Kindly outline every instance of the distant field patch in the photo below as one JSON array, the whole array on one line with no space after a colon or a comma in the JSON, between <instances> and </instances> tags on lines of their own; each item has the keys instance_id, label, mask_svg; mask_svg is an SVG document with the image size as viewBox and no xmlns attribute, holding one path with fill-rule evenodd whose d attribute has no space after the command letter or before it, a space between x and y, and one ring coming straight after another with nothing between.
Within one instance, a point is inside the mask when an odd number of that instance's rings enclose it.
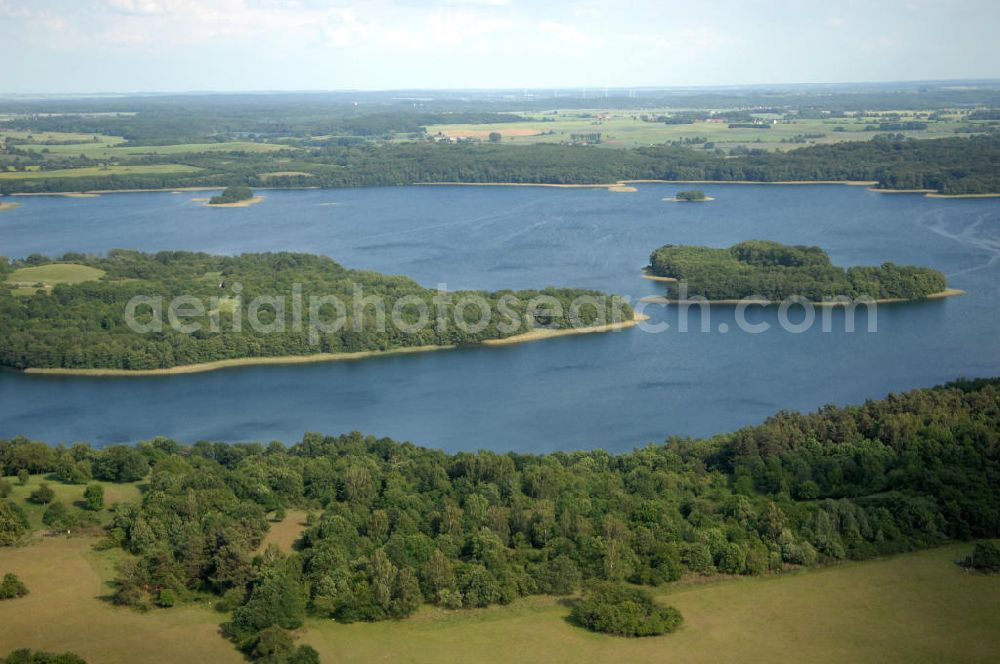
<instances>
[{"instance_id":1,"label":"distant field patch","mask_svg":"<svg viewBox=\"0 0 1000 664\"><path fill-rule=\"evenodd\" d=\"M77 143L81 145L90 144L117 144L125 141L124 137L99 134L68 132L38 132L23 130L0 130L0 138L9 138L35 141L39 143ZM50 147L43 144L41 147Z\"/></svg>"},{"instance_id":2,"label":"distant field patch","mask_svg":"<svg viewBox=\"0 0 1000 664\"><path fill-rule=\"evenodd\" d=\"M74 284L97 280L103 277L105 273L103 270L82 265L67 263L54 263L41 266L29 267L17 269L7 277L5 283L15 286L15 294L30 295L40 288L47 291L57 284Z\"/></svg>"},{"instance_id":3,"label":"distant field patch","mask_svg":"<svg viewBox=\"0 0 1000 664\"><path fill-rule=\"evenodd\" d=\"M119 146L117 141L113 143L57 144L26 144L18 147L36 152L44 152L55 155L82 155L94 159L115 159L128 156L157 155L171 155L189 153L240 152L262 153L283 150L295 150L299 148L282 145L244 141L146 146Z\"/></svg>"},{"instance_id":4,"label":"distant field patch","mask_svg":"<svg viewBox=\"0 0 1000 664\"><path fill-rule=\"evenodd\" d=\"M314 174L300 171L275 171L273 172L261 173L260 177L264 179L268 179L282 177L312 177Z\"/></svg>"},{"instance_id":5,"label":"distant field patch","mask_svg":"<svg viewBox=\"0 0 1000 664\"><path fill-rule=\"evenodd\" d=\"M67 169L43 170L24 172L0 172L0 180L27 180L90 177L103 177L115 175L168 174L181 173L190 173L202 170L201 168L182 164L156 164L154 165L116 165L103 167L87 167Z\"/></svg>"},{"instance_id":6,"label":"distant field patch","mask_svg":"<svg viewBox=\"0 0 1000 664\"><path fill-rule=\"evenodd\" d=\"M436 130L449 137L458 138L475 138L488 139L490 133L498 133L505 137L523 137L534 136L542 132L537 129L520 129L508 128L505 123L497 125L493 125L488 129L479 129L480 125L466 125L444 126L439 129L435 127Z\"/></svg>"}]
</instances>

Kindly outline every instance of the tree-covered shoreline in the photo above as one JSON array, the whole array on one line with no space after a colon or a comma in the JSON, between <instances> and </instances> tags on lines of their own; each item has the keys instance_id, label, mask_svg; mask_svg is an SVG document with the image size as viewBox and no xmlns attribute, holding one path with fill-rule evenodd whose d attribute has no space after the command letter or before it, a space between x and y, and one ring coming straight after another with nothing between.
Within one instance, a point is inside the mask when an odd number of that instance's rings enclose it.
<instances>
[{"instance_id":1,"label":"tree-covered shoreline","mask_svg":"<svg viewBox=\"0 0 1000 664\"><path fill-rule=\"evenodd\" d=\"M890 190L926 189L945 195L1000 193L1000 136L991 135L923 140L907 139L899 135L878 135L870 141L811 146L787 152L748 151L738 155L725 155L668 145L612 150L583 146L548 144L521 146L497 144L444 144L421 142L337 145L263 152L223 152L152 155L128 162L138 164L170 163L193 167L199 171L156 174L133 174L0 180L0 194L145 189L172 189L197 186L302 187L332 188L403 185L432 182L552 184L612 184L621 180L712 181L724 182L871 181L879 188ZM86 160L72 165L94 165Z\"/></svg>"},{"instance_id":2,"label":"tree-covered shoreline","mask_svg":"<svg viewBox=\"0 0 1000 664\"><path fill-rule=\"evenodd\" d=\"M164 438L98 450L83 444L53 447L21 437L0 442L1 473L49 473L73 482L73 470L85 466L95 480L145 482L141 501L114 504L102 547L120 547L130 554L119 569L113 601L157 611L207 595L232 614L224 630L251 657L275 642L291 657L289 634L310 615L344 622L383 620L411 615L423 602L453 608L506 604L528 594L572 594L584 585L630 583L655 587L691 575L756 575L930 547L949 541L1000 536L1000 456L1000 379L980 379L913 391L843 408L828 406L809 414L780 412L760 425L702 440L675 438L619 455L600 450L528 454L483 451L452 454L356 433L338 436L307 434L297 445L200 443L186 446ZM259 549L269 526L268 515L292 507L310 512L300 545L293 553ZM26 534L16 517L20 505L0 499L0 542L15 543ZM631 634L631 627L610 627Z\"/></svg>"},{"instance_id":3,"label":"tree-covered shoreline","mask_svg":"<svg viewBox=\"0 0 1000 664\"><path fill-rule=\"evenodd\" d=\"M829 256L819 247L791 246L769 241L751 240L726 248L666 245L651 253L650 268L653 275L685 283L686 297L703 297L709 300L732 300L755 297L777 302L795 296L817 302L842 296L852 299L866 297L874 300L919 299L944 291L947 287L945 276L938 271L928 268L887 263L877 267L857 267L843 268L832 265Z\"/></svg>"}]
</instances>

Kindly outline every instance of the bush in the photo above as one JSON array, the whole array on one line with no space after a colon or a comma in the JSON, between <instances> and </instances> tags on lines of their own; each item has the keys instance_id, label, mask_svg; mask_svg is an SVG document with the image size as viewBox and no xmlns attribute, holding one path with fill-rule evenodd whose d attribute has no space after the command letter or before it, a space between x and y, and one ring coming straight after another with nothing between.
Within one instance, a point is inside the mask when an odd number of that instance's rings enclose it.
<instances>
[{"instance_id":1,"label":"bush","mask_svg":"<svg viewBox=\"0 0 1000 664\"><path fill-rule=\"evenodd\" d=\"M29 649L19 649L8 654L7 657L1 660L7 664L87 664L85 660L73 653L54 654L41 651L32 651Z\"/></svg>"},{"instance_id":2,"label":"bush","mask_svg":"<svg viewBox=\"0 0 1000 664\"><path fill-rule=\"evenodd\" d=\"M987 573L996 573L1000 572L1000 546L991 541L981 541L976 544L971 558L967 560L969 566L980 571Z\"/></svg>"},{"instance_id":3,"label":"bush","mask_svg":"<svg viewBox=\"0 0 1000 664\"><path fill-rule=\"evenodd\" d=\"M42 519L43 524L51 528L67 528L76 525L77 520L71 511L62 503L57 501L51 503L46 509L43 514Z\"/></svg>"},{"instance_id":4,"label":"bush","mask_svg":"<svg viewBox=\"0 0 1000 664\"><path fill-rule=\"evenodd\" d=\"M25 584L13 573L8 573L4 575L2 582L0 582L0 600L11 599L21 597L28 594L28 590Z\"/></svg>"},{"instance_id":5,"label":"bush","mask_svg":"<svg viewBox=\"0 0 1000 664\"><path fill-rule=\"evenodd\" d=\"M24 534L28 528L28 521L24 512L20 506L10 501L0 501L0 545L11 545L17 542Z\"/></svg>"},{"instance_id":6,"label":"bush","mask_svg":"<svg viewBox=\"0 0 1000 664\"><path fill-rule=\"evenodd\" d=\"M18 471L17 475L19 483L22 486L26 485L29 481L30 475L28 470L22 468Z\"/></svg>"},{"instance_id":7,"label":"bush","mask_svg":"<svg viewBox=\"0 0 1000 664\"><path fill-rule=\"evenodd\" d=\"M86 509L93 511L98 511L102 509L104 504L104 489L102 485L98 484L89 484L84 491L84 502Z\"/></svg>"},{"instance_id":8,"label":"bush","mask_svg":"<svg viewBox=\"0 0 1000 664\"><path fill-rule=\"evenodd\" d=\"M174 606L177 600L177 596L175 591L169 588L165 588L159 591L156 603L160 608L169 608Z\"/></svg>"},{"instance_id":9,"label":"bush","mask_svg":"<svg viewBox=\"0 0 1000 664\"><path fill-rule=\"evenodd\" d=\"M658 605L645 590L613 584L604 583L595 586L586 597L574 606L571 616L574 621L588 630L622 636L653 636L675 631L683 621L681 614L675 608Z\"/></svg>"},{"instance_id":10,"label":"bush","mask_svg":"<svg viewBox=\"0 0 1000 664\"><path fill-rule=\"evenodd\" d=\"M55 495L53 490L46 483L42 483L38 488L32 491L28 499L31 502L38 504L47 504L52 502Z\"/></svg>"},{"instance_id":11,"label":"bush","mask_svg":"<svg viewBox=\"0 0 1000 664\"><path fill-rule=\"evenodd\" d=\"M13 485L7 480L0 479L0 498L5 498L9 496L13 490Z\"/></svg>"}]
</instances>

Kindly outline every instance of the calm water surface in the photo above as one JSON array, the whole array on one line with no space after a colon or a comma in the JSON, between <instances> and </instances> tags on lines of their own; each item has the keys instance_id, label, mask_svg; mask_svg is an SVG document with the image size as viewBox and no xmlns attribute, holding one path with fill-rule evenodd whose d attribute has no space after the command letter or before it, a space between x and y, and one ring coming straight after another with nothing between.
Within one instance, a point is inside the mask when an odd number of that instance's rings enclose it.
<instances>
[{"instance_id":1,"label":"calm water surface","mask_svg":"<svg viewBox=\"0 0 1000 664\"><path fill-rule=\"evenodd\" d=\"M500 349L471 349L328 364L252 367L204 374L142 378L62 378L0 373L0 438L23 434L53 443L86 440L98 445L165 435L188 442L204 439L297 441L305 430L337 433L355 429L451 450L485 448L530 451L590 448L624 450L674 434L702 436L755 423L779 409L812 409L825 403L853 403L962 376L1000 375L1000 199L940 200L905 194L877 194L857 187L721 185L703 187L716 200L706 204L665 203L677 186L640 184L638 193L510 187L409 187L347 190L270 191L260 206L209 210L190 199L203 194L140 193L104 195L99 198L23 197L21 208L0 214L0 254L19 258L35 252L186 249L220 253L287 249L327 254L346 266L409 275L425 285L487 289L556 286L590 287L640 297L660 292L660 286L637 276L651 249L668 242L725 246L750 238L823 246L837 264L917 263L942 270L966 297L878 308L878 333L844 333L841 313L833 316L833 332L786 333L778 328L756 336L737 331L731 308L713 308L710 333L677 332L676 312L651 305L646 313L673 325L667 333L649 334L638 330L564 338ZM755 312L753 319L776 324L774 311Z\"/></svg>"}]
</instances>

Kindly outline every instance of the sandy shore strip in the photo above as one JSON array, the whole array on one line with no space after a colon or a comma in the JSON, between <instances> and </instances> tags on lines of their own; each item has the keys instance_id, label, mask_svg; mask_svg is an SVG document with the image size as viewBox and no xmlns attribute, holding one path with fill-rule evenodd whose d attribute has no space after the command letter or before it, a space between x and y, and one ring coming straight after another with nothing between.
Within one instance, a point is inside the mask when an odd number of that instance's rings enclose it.
<instances>
[{"instance_id":1,"label":"sandy shore strip","mask_svg":"<svg viewBox=\"0 0 1000 664\"><path fill-rule=\"evenodd\" d=\"M304 355L265 357L237 358L158 369L139 370L111 369L27 368L21 373L37 375L111 377L134 377L176 375L206 372L229 368L262 365L283 365L362 360L367 358L455 349L455 345L427 345L379 351L366 351L347 353L320 353ZM501 346L570 335L608 332L633 327L649 317L642 314L636 314L632 320L604 325L560 330L536 330L502 339L486 340L480 345L487 346Z\"/></svg>"},{"instance_id":2,"label":"sandy shore strip","mask_svg":"<svg viewBox=\"0 0 1000 664\"><path fill-rule=\"evenodd\" d=\"M650 268L648 267L642 269L642 278L654 281L670 283L675 283L679 280L671 277L666 277L660 276L653 274Z\"/></svg>"},{"instance_id":3,"label":"sandy shore strip","mask_svg":"<svg viewBox=\"0 0 1000 664\"><path fill-rule=\"evenodd\" d=\"M904 189L885 189L872 186L867 188L867 190L876 193L905 194L911 194L915 193L928 194L934 193L938 190L924 188Z\"/></svg>"},{"instance_id":4,"label":"sandy shore strip","mask_svg":"<svg viewBox=\"0 0 1000 664\"><path fill-rule=\"evenodd\" d=\"M965 199L988 198L993 198L1000 197L1000 193L987 193L965 194L950 194L926 193L925 198L956 199Z\"/></svg>"},{"instance_id":5,"label":"sandy shore strip","mask_svg":"<svg viewBox=\"0 0 1000 664\"><path fill-rule=\"evenodd\" d=\"M247 207L251 205L257 204L263 201L265 197L261 196L256 196L251 198L231 203L212 204L210 201L206 203L206 207L217 208L224 208Z\"/></svg>"},{"instance_id":6,"label":"sandy shore strip","mask_svg":"<svg viewBox=\"0 0 1000 664\"><path fill-rule=\"evenodd\" d=\"M964 199L993 198L1000 197L1000 193L982 193L960 194L943 194L937 193L937 190L924 188L912 189L885 189L874 187L868 187L867 190L875 193L892 194L922 194L926 198L949 199Z\"/></svg>"},{"instance_id":7,"label":"sandy shore strip","mask_svg":"<svg viewBox=\"0 0 1000 664\"><path fill-rule=\"evenodd\" d=\"M69 191L71 192L20 192L8 194L11 196L55 196L73 198L98 198L101 192L97 191L89 192Z\"/></svg>"},{"instance_id":8,"label":"sandy shore strip","mask_svg":"<svg viewBox=\"0 0 1000 664\"><path fill-rule=\"evenodd\" d=\"M689 305L729 305L748 304L769 306L782 304L780 301L766 300L750 300L734 299L704 300L690 299L684 300L672 299L660 296L647 296L638 300L644 303L674 305L684 304ZM933 293L921 298L887 298L871 300L871 304L888 304L908 302L919 302L925 300L932 300L965 295L966 291L960 289L948 288L943 291ZM836 301L809 301L813 306L833 307L846 306L850 304L867 304L863 301L840 302Z\"/></svg>"},{"instance_id":9,"label":"sandy shore strip","mask_svg":"<svg viewBox=\"0 0 1000 664\"><path fill-rule=\"evenodd\" d=\"M283 365L356 360L374 357L452 349L456 346L428 345L378 351L365 351L345 353L319 353L307 355L237 358L158 369L138 370L114 369L27 368L22 373L41 375L104 376L111 377L134 376L154 376L198 373L228 368L259 365Z\"/></svg>"},{"instance_id":10,"label":"sandy shore strip","mask_svg":"<svg viewBox=\"0 0 1000 664\"><path fill-rule=\"evenodd\" d=\"M878 184L878 181L830 180L818 180L812 181L806 180L768 181L736 180L672 180L650 179L627 179L617 181L613 183L581 183L569 184L565 183L501 182L454 182L440 181L411 183L415 186L494 186L515 187L520 186L531 187L576 188L602 188L625 187L636 184L734 184L757 185L835 185L864 186L871 187Z\"/></svg>"},{"instance_id":11,"label":"sandy shore strip","mask_svg":"<svg viewBox=\"0 0 1000 664\"><path fill-rule=\"evenodd\" d=\"M486 340L481 343L487 346L504 346L564 336L616 331L633 327L642 321L649 320L648 315L635 313L633 320L622 321L603 325L578 328L556 329L540 329L527 332L500 339Z\"/></svg>"},{"instance_id":12,"label":"sandy shore strip","mask_svg":"<svg viewBox=\"0 0 1000 664\"><path fill-rule=\"evenodd\" d=\"M627 187L629 180L613 183L569 184L552 183L484 182L421 182L411 183L415 186L474 186L497 187L533 187L579 189L604 189L620 191L635 191L635 187Z\"/></svg>"},{"instance_id":13,"label":"sandy shore strip","mask_svg":"<svg viewBox=\"0 0 1000 664\"><path fill-rule=\"evenodd\" d=\"M620 181L624 183L633 183L637 184L648 183L677 184L735 184L758 185L836 185L859 186L872 186L877 185L879 181L857 180L795 180L773 181L735 180L673 180L651 179L634 179Z\"/></svg>"}]
</instances>

